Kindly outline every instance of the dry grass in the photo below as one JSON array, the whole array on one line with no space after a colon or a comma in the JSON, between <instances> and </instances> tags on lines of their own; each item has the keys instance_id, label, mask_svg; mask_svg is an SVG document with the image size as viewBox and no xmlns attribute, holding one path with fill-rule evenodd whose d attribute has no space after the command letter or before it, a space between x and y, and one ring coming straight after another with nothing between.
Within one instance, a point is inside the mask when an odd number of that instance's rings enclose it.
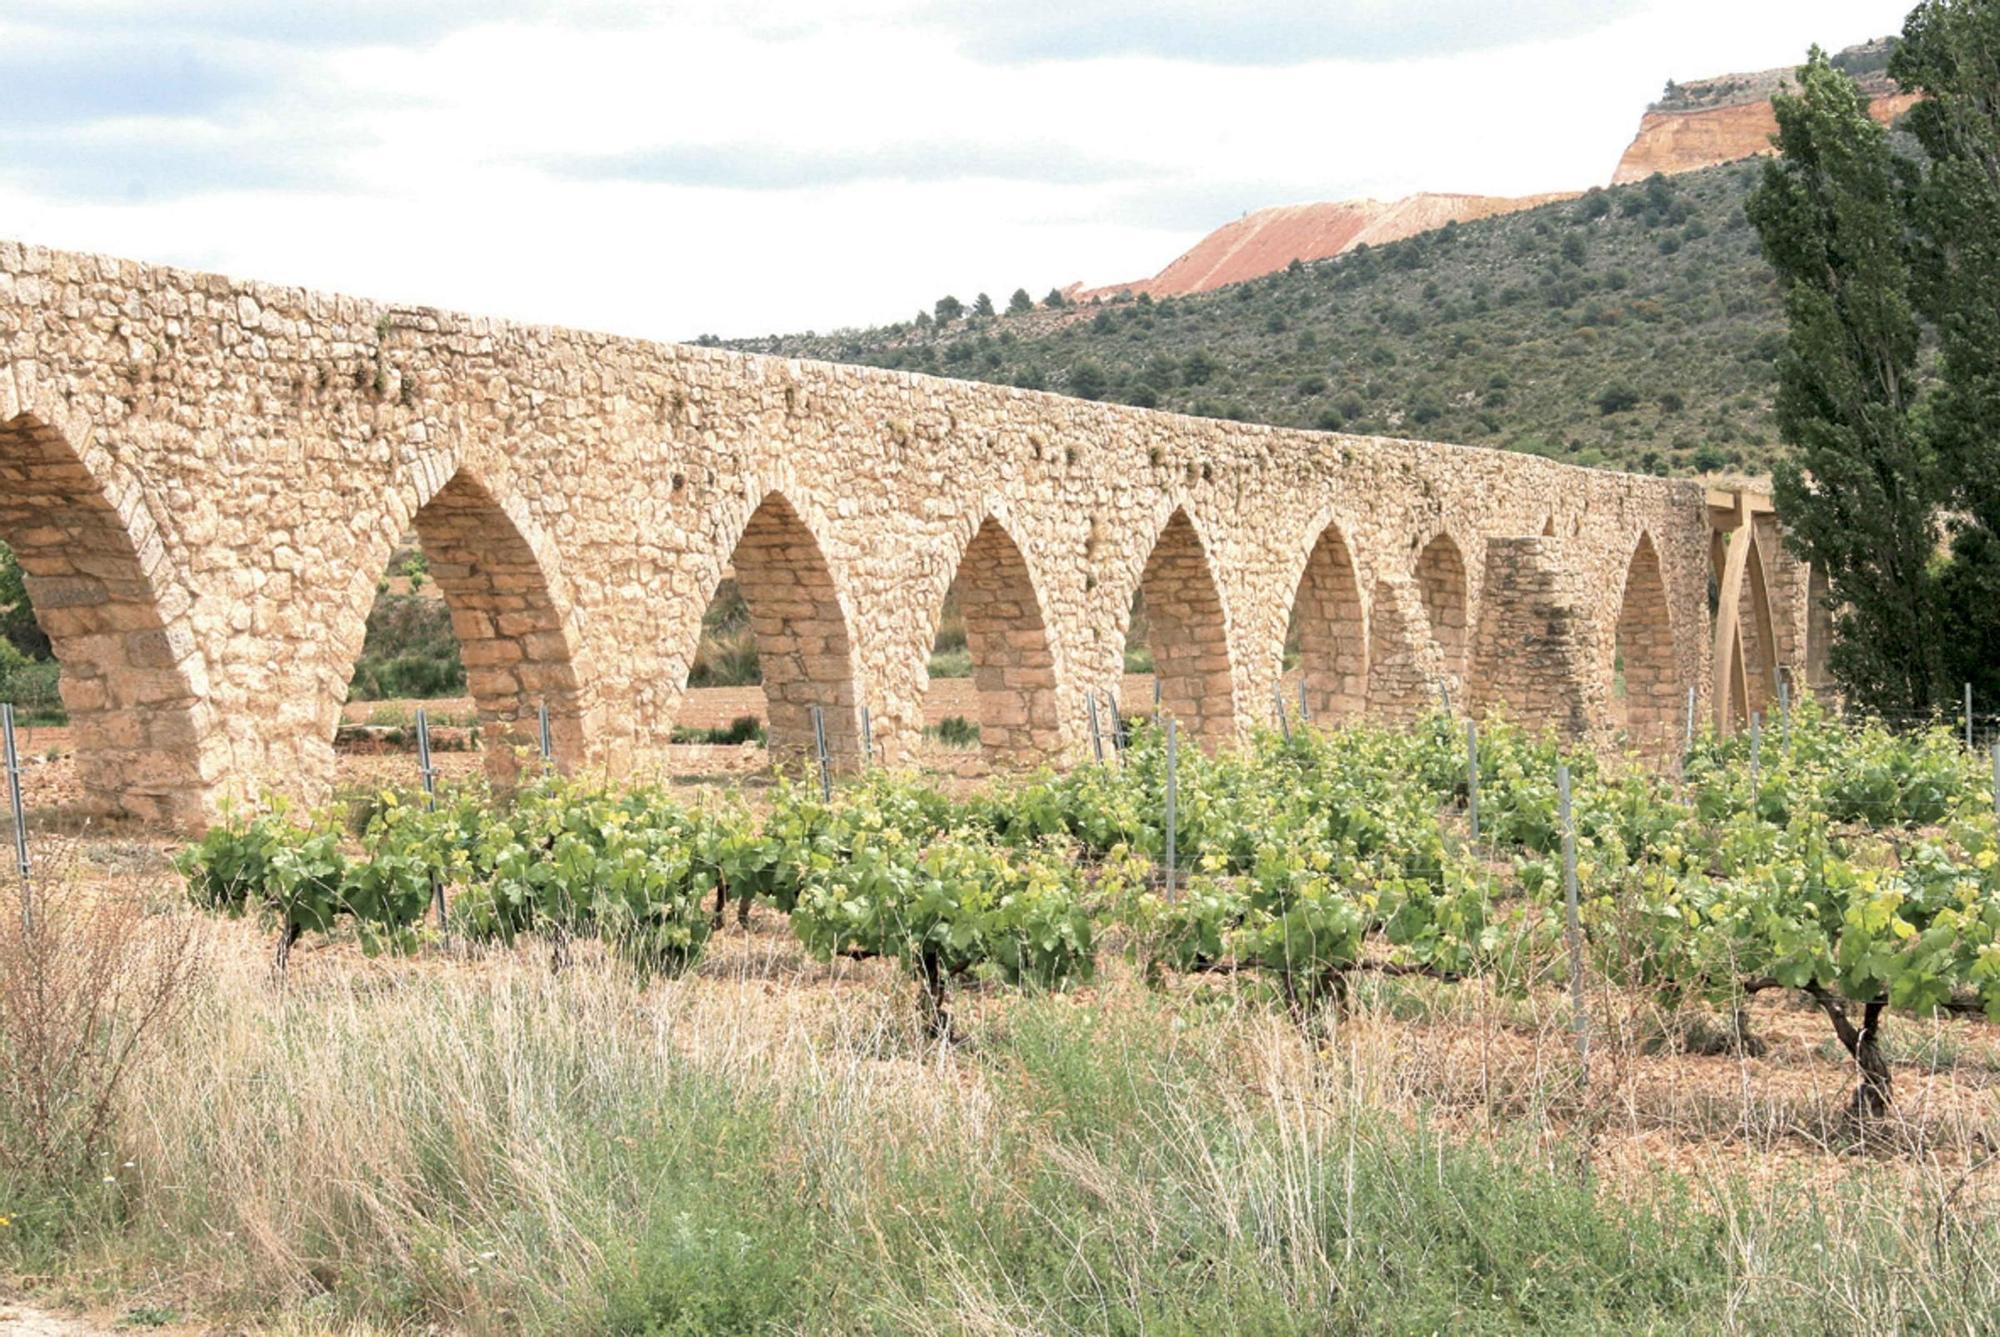
<instances>
[{"instance_id":1,"label":"dry grass","mask_svg":"<svg viewBox=\"0 0 2000 1337\"><path fill-rule=\"evenodd\" d=\"M10 882L0 898L0 1166L18 1176L46 1179L73 1175L89 1164L107 1141L141 1048L151 1032L169 1030L202 978L205 959L198 925L186 914L154 920L127 898L102 894L35 896L32 887ZM60 874L76 865L76 841L68 840L47 861L58 874L52 884L61 889L75 880Z\"/></svg>"},{"instance_id":2,"label":"dry grass","mask_svg":"<svg viewBox=\"0 0 2000 1337\"><path fill-rule=\"evenodd\" d=\"M1582 1082L1562 997L1492 998L1478 988L1380 979L1314 1037L1242 980L1149 989L1114 959L1097 986L1058 998L973 989L957 1008L968 1043L942 1048L925 1040L907 983L888 966L812 963L774 917L725 934L694 973L644 989L586 944L555 974L542 947L369 961L347 943L301 947L282 991L254 926L127 911L116 935L134 1006L159 995L161 961L187 961L144 1044L118 1070L104 1164L38 1209L35 1239L0 1240L0 1275L70 1303L166 1306L276 1330L1106 1332L1404 1330L1978 1331L2000 1303L1995 1031L1977 1023L1905 1023L1900 1124L1877 1144L1857 1147L1837 1117L1851 1077L1822 1053L1819 1019L1761 999L1751 1022L1765 1053L1703 1056L1661 1045L1671 1020L1610 991L1592 994L1594 1057ZM103 960L84 917L76 960ZM18 1170L0 1194L29 1192Z\"/></svg>"}]
</instances>

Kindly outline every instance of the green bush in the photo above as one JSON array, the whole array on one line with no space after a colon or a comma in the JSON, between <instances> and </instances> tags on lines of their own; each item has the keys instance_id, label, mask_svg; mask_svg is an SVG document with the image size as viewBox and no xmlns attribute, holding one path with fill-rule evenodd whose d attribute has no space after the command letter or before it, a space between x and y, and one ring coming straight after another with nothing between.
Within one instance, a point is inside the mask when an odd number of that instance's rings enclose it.
<instances>
[{"instance_id":1,"label":"green bush","mask_svg":"<svg viewBox=\"0 0 2000 1337\"><path fill-rule=\"evenodd\" d=\"M922 735L936 740L948 746L961 747L977 746L981 737L979 725L967 720L964 716L952 715L934 725L926 725Z\"/></svg>"},{"instance_id":2,"label":"green bush","mask_svg":"<svg viewBox=\"0 0 2000 1337\"><path fill-rule=\"evenodd\" d=\"M368 700L462 696L466 689L465 674L448 607L442 599L413 594L380 594L369 614L365 639L350 685L350 700Z\"/></svg>"}]
</instances>

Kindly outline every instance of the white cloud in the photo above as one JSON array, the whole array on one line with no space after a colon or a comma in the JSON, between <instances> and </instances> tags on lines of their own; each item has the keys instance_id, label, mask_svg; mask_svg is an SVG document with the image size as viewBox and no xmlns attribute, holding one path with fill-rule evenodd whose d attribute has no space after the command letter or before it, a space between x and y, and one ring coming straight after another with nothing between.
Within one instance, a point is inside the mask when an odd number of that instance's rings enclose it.
<instances>
[{"instance_id":1,"label":"white cloud","mask_svg":"<svg viewBox=\"0 0 2000 1337\"><path fill-rule=\"evenodd\" d=\"M1334 7L1372 35L1351 60L1325 59L1327 24L1296 18L1294 0L1248 0L1246 8L1170 0L1161 13L1185 30L1238 33L1196 48L1154 34L1111 41L1132 0L1079 0L1063 6L988 4L977 13L911 0L787 0L684 4L658 19L650 7L604 0L581 12L546 0L510 0L473 11L431 0L367 4L315 24L265 4L14 3L0 29L0 87L29 90L31 111L0 120L0 218L30 240L507 315L670 338L830 327L901 317L938 297L1150 274L1210 227L1265 204L1435 189L1514 194L1604 182L1646 103L1666 80L1784 64L1815 40L1838 46L1899 27L1903 0L1773 0L1753 7L1702 0L1477 7L1513 18L1498 29L1461 0L1390 6L1383 0ZM1296 33L1297 62L1251 57L1257 23ZM1067 24L1071 45L1041 54L1000 37Z\"/></svg>"}]
</instances>

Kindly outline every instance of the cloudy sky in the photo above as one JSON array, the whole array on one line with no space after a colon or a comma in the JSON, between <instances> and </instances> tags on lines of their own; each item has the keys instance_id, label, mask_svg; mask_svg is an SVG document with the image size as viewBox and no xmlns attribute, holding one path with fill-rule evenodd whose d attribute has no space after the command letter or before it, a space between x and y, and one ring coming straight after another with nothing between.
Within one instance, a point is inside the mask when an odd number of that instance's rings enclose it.
<instances>
[{"instance_id":1,"label":"cloudy sky","mask_svg":"<svg viewBox=\"0 0 2000 1337\"><path fill-rule=\"evenodd\" d=\"M743 335L899 319L938 297L1147 276L1213 226L1263 205L1436 190L1515 194L1603 183L1663 81L1794 63L1812 40L1834 47L1898 29L1908 0L643 0L370 0L313 7L284 0L8 0L0 9L0 235L281 281L646 336Z\"/></svg>"}]
</instances>

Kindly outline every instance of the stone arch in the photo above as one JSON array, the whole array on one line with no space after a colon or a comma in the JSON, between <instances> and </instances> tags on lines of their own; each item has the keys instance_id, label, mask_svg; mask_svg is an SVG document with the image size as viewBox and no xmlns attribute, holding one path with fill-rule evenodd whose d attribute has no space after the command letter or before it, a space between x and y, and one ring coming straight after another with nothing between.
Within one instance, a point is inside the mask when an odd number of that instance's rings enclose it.
<instances>
[{"instance_id":1,"label":"stone arch","mask_svg":"<svg viewBox=\"0 0 2000 1337\"><path fill-rule=\"evenodd\" d=\"M1768 714L1776 694L1777 642L1761 545L1753 538L1749 546L1743 573L1743 598L1739 604L1740 628L1738 639L1742 690L1737 699L1741 717L1747 719L1749 714Z\"/></svg>"},{"instance_id":2,"label":"stone arch","mask_svg":"<svg viewBox=\"0 0 2000 1337\"><path fill-rule=\"evenodd\" d=\"M1148 640L1160 686L1161 710L1174 716L1203 746L1214 747L1232 741L1236 732L1234 690L1225 613L1207 549L1184 508L1176 507L1159 531L1139 580L1149 619Z\"/></svg>"},{"instance_id":3,"label":"stone arch","mask_svg":"<svg viewBox=\"0 0 2000 1337\"><path fill-rule=\"evenodd\" d=\"M958 559L954 582L972 664L972 680L977 694L981 743L998 762L1010 765L1030 765L1059 755L1063 739L1057 693L1057 669L1043 605L1021 549L998 513L988 512Z\"/></svg>"},{"instance_id":4,"label":"stone arch","mask_svg":"<svg viewBox=\"0 0 2000 1337\"><path fill-rule=\"evenodd\" d=\"M766 701L768 747L774 758L793 763L814 753L811 707L820 706L829 755L836 769L853 769L860 761L859 691L855 649L846 607L821 544L793 502L780 490L766 491L743 523L729 561L749 615Z\"/></svg>"},{"instance_id":5,"label":"stone arch","mask_svg":"<svg viewBox=\"0 0 2000 1337\"><path fill-rule=\"evenodd\" d=\"M1641 534L1628 563L1614 636L1614 652L1622 673L1623 693L1611 692L1613 718L1642 751L1658 751L1671 747L1684 690L1678 679L1670 604L1658 551L1649 532Z\"/></svg>"},{"instance_id":6,"label":"stone arch","mask_svg":"<svg viewBox=\"0 0 2000 1337\"><path fill-rule=\"evenodd\" d=\"M1352 552L1337 521L1328 521L1320 530L1307 557L1292 601L1291 626L1296 628L1304 696L1314 720L1356 719L1367 708L1369 652L1367 624Z\"/></svg>"},{"instance_id":7,"label":"stone arch","mask_svg":"<svg viewBox=\"0 0 2000 1337\"><path fill-rule=\"evenodd\" d=\"M89 811L198 827L209 815L227 747L214 727L205 666L188 619L192 599L171 576L166 550L135 481L108 482L110 458L32 413L19 413L0 423L0 539L13 548L22 569L30 603L61 667L60 691L73 733L77 768Z\"/></svg>"},{"instance_id":8,"label":"stone arch","mask_svg":"<svg viewBox=\"0 0 2000 1337\"><path fill-rule=\"evenodd\" d=\"M1469 595L1465 560L1457 542L1446 531L1440 531L1424 546L1416 565L1416 577L1432 636L1439 649L1443 671L1451 681L1463 685L1469 647Z\"/></svg>"},{"instance_id":9,"label":"stone arch","mask_svg":"<svg viewBox=\"0 0 2000 1337\"><path fill-rule=\"evenodd\" d=\"M582 761L590 729L569 599L548 543L536 541L534 527L520 508L505 505L468 470L460 468L417 509L413 521L433 579L446 601L465 668L468 690L478 708L488 774L503 784L514 776L518 749L537 748L539 707L548 706L552 749L557 763L568 769Z\"/></svg>"}]
</instances>

